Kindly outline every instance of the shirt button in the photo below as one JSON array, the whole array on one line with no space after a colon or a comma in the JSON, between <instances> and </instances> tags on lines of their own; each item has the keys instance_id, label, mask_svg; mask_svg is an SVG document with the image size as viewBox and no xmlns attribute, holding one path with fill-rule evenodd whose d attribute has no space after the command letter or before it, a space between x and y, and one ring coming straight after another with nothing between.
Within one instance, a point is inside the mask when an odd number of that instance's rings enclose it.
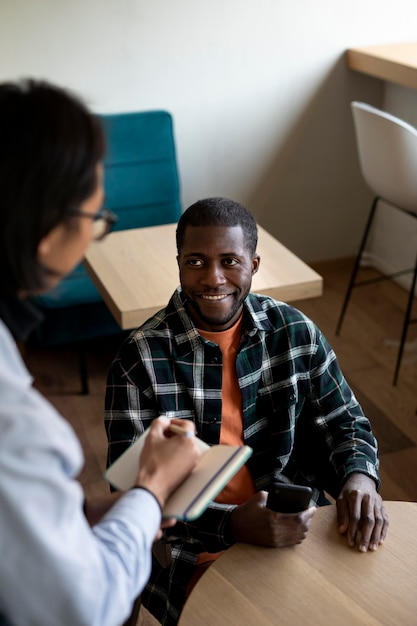
<instances>
[{"instance_id":1,"label":"shirt button","mask_svg":"<svg viewBox=\"0 0 417 626\"><path fill-rule=\"evenodd\" d=\"M296 396L295 394L290 394L289 398L291 401L295 400Z\"/></svg>"},{"instance_id":2,"label":"shirt button","mask_svg":"<svg viewBox=\"0 0 417 626\"><path fill-rule=\"evenodd\" d=\"M212 356L211 363L214 364L215 364L219 362L219 357L215 356L213 358Z\"/></svg>"}]
</instances>

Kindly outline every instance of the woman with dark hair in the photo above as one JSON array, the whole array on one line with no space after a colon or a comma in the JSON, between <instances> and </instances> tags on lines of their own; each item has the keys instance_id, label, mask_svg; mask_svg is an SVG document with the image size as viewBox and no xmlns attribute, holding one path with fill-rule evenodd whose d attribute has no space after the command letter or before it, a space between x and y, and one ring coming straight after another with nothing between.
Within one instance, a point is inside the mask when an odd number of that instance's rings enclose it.
<instances>
[{"instance_id":1,"label":"woman with dark hair","mask_svg":"<svg viewBox=\"0 0 417 626\"><path fill-rule=\"evenodd\" d=\"M32 386L32 381L14 342L25 340L38 319L25 297L51 288L78 264L91 240L102 238L110 229L115 216L101 208L103 197L103 172L101 162L104 152L103 136L97 120L78 99L61 89L39 82L0 84L0 555L0 622L18 625L56 626L60 624L104 626L122 624L150 574L152 542L161 534L161 510L168 496L193 468L199 454L192 437L169 436L169 422L158 420L150 430L138 470L135 488L122 494L111 494L101 502L85 502L80 484L76 480L83 463L81 448L70 426ZM188 421L185 427L193 433L193 424Z\"/></svg>"}]
</instances>

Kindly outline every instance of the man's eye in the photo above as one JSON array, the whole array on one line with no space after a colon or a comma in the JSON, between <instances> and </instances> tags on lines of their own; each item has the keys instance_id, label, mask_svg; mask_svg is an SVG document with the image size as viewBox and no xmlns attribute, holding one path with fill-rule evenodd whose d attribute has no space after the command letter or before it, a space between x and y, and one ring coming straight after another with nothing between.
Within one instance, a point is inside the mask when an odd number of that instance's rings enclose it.
<instances>
[{"instance_id":1,"label":"man's eye","mask_svg":"<svg viewBox=\"0 0 417 626\"><path fill-rule=\"evenodd\" d=\"M198 267L202 265L202 263L201 259L189 259L188 262L188 264L194 267Z\"/></svg>"},{"instance_id":2,"label":"man's eye","mask_svg":"<svg viewBox=\"0 0 417 626\"><path fill-rule=\"evenodd\" d=\"M227 266L233 266L237 264L239 262L236 259L232 258L227 258L222 262Z\"/></svg>"}]
</instances>

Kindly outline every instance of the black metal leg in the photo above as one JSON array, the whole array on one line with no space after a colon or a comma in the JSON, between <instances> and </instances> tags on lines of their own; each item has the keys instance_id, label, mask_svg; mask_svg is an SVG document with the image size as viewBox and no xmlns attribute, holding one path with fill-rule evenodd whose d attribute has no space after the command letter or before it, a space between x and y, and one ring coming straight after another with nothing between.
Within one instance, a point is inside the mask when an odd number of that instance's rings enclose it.
<instances>
[{"instance_id":1,"label":"black metal leg","mask_svg":"<svg viewBox=\"0 0 417 626\"><path fill-rule=\"evenodd\" d=\"M417 280L417 256L416 258L415 265L413 275L412 284L410 288L407 306L404 321L400 343L395 370L393 382L393 385L396 386L403 353L409 324L411 315L412 307L414 299L415 288Z\"/></svg>"},{"instance_id":2,"label":"black metal leg","mask_svg":"<svg viewBox=\"0 0 417 626\"><path fill-rule=\"evenodd\" d=\"M352 290L355 285L356 278L359 268L361 259L368 237L379 199L379 197L375 197L372 203L371 208L365 230L362 239L358 253L355 260L354 266L349 283L336 329L336 335L339 335L351 294Z\"/></svg>"},{"instance_id":3,"label":"black metal leg","mask_svg":"<svg viewBox=\"0 0 417 626\"><path fill-rule=\"evenodd\" d=\"M88 395L89 393L88 375L87 366L86 353L83 347L78 347L78 356L79 370L81 385L81 395Z\"/></svg>"}]
</instances>

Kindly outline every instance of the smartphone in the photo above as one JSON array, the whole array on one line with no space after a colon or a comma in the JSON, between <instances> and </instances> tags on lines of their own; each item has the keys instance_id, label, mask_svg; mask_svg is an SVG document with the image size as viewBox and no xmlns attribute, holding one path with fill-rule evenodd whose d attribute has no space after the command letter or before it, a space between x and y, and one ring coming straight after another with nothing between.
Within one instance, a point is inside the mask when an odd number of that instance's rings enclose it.
<instances>
[{"instance_id":1,"label":"smartphone","mask_svg":"<svg viewBox=\"0 0 417 626\"><path fill-rule=\"evenodd\" d=\"M269 492L266 506L271 510L284 513L297 513L308 508L312 494L312 490L310 487L283 483L274 483Z\"/></svg>"}]
</instances>

